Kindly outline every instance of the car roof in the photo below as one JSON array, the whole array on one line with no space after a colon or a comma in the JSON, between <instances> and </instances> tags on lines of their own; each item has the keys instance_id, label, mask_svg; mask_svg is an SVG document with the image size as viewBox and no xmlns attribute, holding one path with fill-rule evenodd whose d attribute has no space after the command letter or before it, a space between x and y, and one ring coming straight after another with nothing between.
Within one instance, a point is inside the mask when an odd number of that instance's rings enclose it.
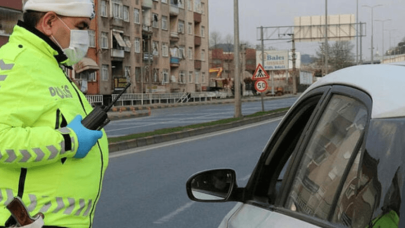
<instances>
[{"instance_id":1,"label":"car roof","mask_svg":"<svg viewBox=\"0 0 405 228\"><path fill-rule=\"evenodd\" d=\"M399 62L399 63L376 65L362 65L345 68L327 75L316 82L305 91L303 95L312 89L327 85L345 85L357 88L366 92L371 96L373 103L371 118L386 118L401 117L405 116L405 62Z\"/></svg>"}]
</instances>

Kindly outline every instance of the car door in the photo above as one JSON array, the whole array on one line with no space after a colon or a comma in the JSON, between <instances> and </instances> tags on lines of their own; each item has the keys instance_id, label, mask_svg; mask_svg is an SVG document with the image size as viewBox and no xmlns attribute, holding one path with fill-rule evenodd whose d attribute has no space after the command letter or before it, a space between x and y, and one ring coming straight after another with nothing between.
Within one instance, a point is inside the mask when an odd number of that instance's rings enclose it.
<instances>
[{"instance_id":1,"label":"car door","mask_svg":"<svg viewBox=\"0 0 405 228\"><path fill-rule=\"evenodd\" d=\"M236 206L234 210L227 215L220 227L238 228L243 227L334 227L338 226L359 227L364 227L371 212L366 212L362 221L356 220L352 199L359 179L358 174L359 166L363 148L364 136L370 118L371 100L369 96L363 92L349 87L335 85L322 87L309 92L298 101L283 120L267 145L245 190L245 202Z\"/></svg>"}]
</instances>

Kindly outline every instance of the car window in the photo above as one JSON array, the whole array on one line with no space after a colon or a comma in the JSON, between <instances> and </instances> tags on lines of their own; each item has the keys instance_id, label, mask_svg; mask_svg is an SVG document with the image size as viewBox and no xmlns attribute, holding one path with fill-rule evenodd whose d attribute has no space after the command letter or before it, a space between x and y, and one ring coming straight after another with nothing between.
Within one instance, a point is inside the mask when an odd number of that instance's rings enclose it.
<instances>
[{"instance_id":1,"label":"car window","mask_svg":"<svg viewBox=\"0 0 405 228\"><path fill-rule=\"evenodd\" d=\"M357 153L356 149L359 141L363 134L367 119L367 109L364 104L352 98L341 95L333 95L317 124L309 140L300 163L285 205L290 210L310 215L327 220L330 213L334 211L333 204L335 198L343 176L348 165L350 168Z\"/></svg>"}]
</instances>

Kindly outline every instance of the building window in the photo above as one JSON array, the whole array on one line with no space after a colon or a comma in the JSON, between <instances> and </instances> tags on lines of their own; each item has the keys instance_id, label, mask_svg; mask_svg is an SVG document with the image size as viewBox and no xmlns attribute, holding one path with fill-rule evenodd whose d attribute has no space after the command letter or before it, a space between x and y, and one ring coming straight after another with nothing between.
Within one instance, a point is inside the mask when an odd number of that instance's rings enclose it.
<instances>
[{"instance_id":1,"label":"building window","mask_svg":"<svg viewBox=\"0 0 405 228\"><path fill-rule=\"evenodd\" d=\"M129 22L129 6L123 6L123 12L124 16L123 14L124 20L125 21Z\"/></svg>"},{"instance_id":2,"label":"building window","mask_svg":"<svg viewBox=\"0 0 405 228\"><path fill-rule=\"evenodd\" d=\"M167 3L167 0L161 0L162 3Z\"/></svg>"},{"instance_id":3,"label":"building window","mask_svg":"<svg viewBox=\"0 0 405 228\"><path fill-rule=\"evenodd\" d=\"M102 49L106 49L110 48L108 46L108 33L104 32L102 32L101 35L101 47Z\"/></svg>"},{"instance_id":4,"label":"building window","mask_svg":"<svg viewBox=\"0 0 405 228\"><path fill-rule=\"evenodd\" d=\"M135 38L135 53L140 53L140 38Z\"/></svg>"},{"instance_id":5,"label":"building window","mask_svg":"<svg viewBox=\"0 0 405 228\"><path fill-rule=\"evenodd\" d=\"M184 71L180 71L179 76L180 77L179 81L181 84L185 84L186 82L185 72Z\"/></svg>"},{"instance_id":6,"label":"building window","mask_svg":"<svg viewBox=\"0 0 405 228\"><path fill-rule=\"evenodd\" d=\"M163 30L167 30L167 16L162 16L162 28Z\"/></svg>"},{"instance_id":7,"label":"building window","mask_svg":"<svg viewBox=\"0 0 405 228\"><path fill-rule=\"evenodd\" d=\"M131 73L130 75L131 67L129 66L125 66L125 79L126 77L128 81L130 78Z\"/></svg>"},{"instance_id":8,"label":"building window","mask_svg":"<svg viewBox=\"0 0 405 228\"><path fill-rule=\"evenodd\" d=\"M201 2L201 14L205 14L205 3Z\"/></svg>"},{"instance_id":9,"label":"building window","mask_svg":"<svg viewBox=\"0 0 405 228\"><path fill-rule=\"evenodd\" d=\"M188 0L188 2L187 6L188 10L192 11L192 0Z\"/></svg>"},{"instance_id":10,"label":"building window","mask_svg":"<svg viewBox=\"0 0 405 228\"><path fill-rule=\"evenodd\" d=\"M192 83L192 76L193 72L191 70L188 75L188 80L189 78L188 82L191 83Z\"/></svg>"},{"instance_id":11,"label":"building window","mask_svg":"<svg viewBox=\"0 0 405 228\"><path fill-rule=\"evenodd\" d=\"M107 12L107 5L105 0L102 0L101 3L101 16L104 17L108 17Z\"/></svg>"},{"instance_id":12,"label":"building window","mask_svg":"<svg viewBox=\"0 0 405 228\"><path fill-rule=\"evenodd\" d=\"M131 50L131 46L130 37L128 36L123 36L123 39L126 45L127 46L123 49L127 52L130 52Z\"/></svg>"},{"instance_id":13,"label":"building window","mask_svg":"<svg viewBox=\"0 0 405 228\"><path fill-rule=\"evenodd\" d=\"M135 78L136 82L140 83L141 81L141 68L140 67L136 67L135 70Z\"/></svg>"},{"instance_id":14,"label":"building window","mask_svg":"<svg viewBox=\"0 0 405 228\"><path fill-rule=\"evenodd\" d=\"M203 26L201 26L201 37L205 37L205 27Z\"/></svg>"},{"instance_id":15,"label":"building window","mask_svg":"<svg viewBox=\"0 0 405 228\"><path fill-rule=\"evenodd\" d=\"M158 82L159 80L159 69L156 69L156 67L153 71L153 82Z\"/></svg>"},{"instance_id":16,"label":"building window","mask_svg":"<svg viewBox=\"0 0 405 228\"><path fill-rule=\"evenodd\" d=\"M202 72L202 77L201 75L202 83L205 83L205 72Z\"/></svg>"},{"instance_id":17,"label":"building window","mask_svg":"<svg viewBox=\"0 0 405 228\"><path fill-rule=\"evenodd\" d=\"M184 2L183 1L185 0L178 0L178 7L184 9Z\"/></svg>"},{"instance_id":18,"label":"building window","mask_svg":"<svg viewBox=\"0 0 405 228\"><path fill-rule=\"evenodd\" d=\"M179 58L182 59L186 59L185 52L185 47L184 46L180 46L179 49Z\"/></svg>"},{"instance_id":19,"label":"building window","mask_svg":"<svg viewBox=\"0 0 405 228\"><path fill-rule=\"evenodd\" d=\"M162 56L167 57L169 56L168 51L168 45L165 43L163 43L162 46Z\"/></svg>"},{"instance_id":20,"label":"building window","mask_svg":"<svg viewBox=\"0 0 405 228\"><path fill-rule=\"evenodd\" d=\"M93 72L89 73L88 77L88 81L92 81L95 82L96 80L96 72Z\"/></svg>"},{"instance_id":21,"label":"building window","mask_svg":"<svg viewBox=\"0 0 405 228\"><path fill-rule=\"evenodd\" d=\"M195 84L200 84L199 79L199 71L195 71Z\"/></svg>"},{"instance_id":22,"label":"building window","mask_svg":"<svg viewBox=\"0 0 405 228\"><path fill-rule=\"evenodd\" d=\"M163 71L163 82L165 83L169 83L169 76L168 71L169 70L165 69Z\"/></svg>"},{"instance_id":23,"label":"building window","mask_svg":"<svg viewBox=\"0 0 405 228\"><path fill-rule=\"evenodd\" d=\"M192 23L188 23L188 34L192 35L193 34L192 31Z\"/></svg>"},{"instance_id":24,"label":"building window","mask_svg":"<svg viewBox=\"0 0 405 228\"><path fill-rule=\"evenodd\" d=\"M188 57L191 61L193 58L193 51L192 47L189 47L188 52Z\"/></svg>"},{"instance_id":25,"label":"building window","mask_svg":"<svg viewBox=\"0 0 405 228\"><path fill-rule=\"evenodd\" d=\"M178 26L178 33L184 33L184 21L180 20L179 19Z\"/></svg>"},{"instance_id":26,"label":"building window","mask_svg":"<svg viewBox=\"0 0 405 228\"><path fill-rule=\"evenodd\" d=\"M159 46L159 42L157 41L153 41L152 46L152 53L153 55L158 56L159 54L158 50Z\"/></svg>"},{"instance_id":27,"label":"building window","mask_svg":"<svg viewBox=\"0 0 405 228\"><path fill-rule=\"evenodd\" d=\"M96 47L95 38L95 31L93 30L88 30L89 36L89 47Z\"/></svg>"},{"instance_id":28,"label":"building window","mask_svg":"<svg viewBox=\"0 0 405 228\"><path fill-rule=\"evenodd\" d=\"M139 9L136 9L135 7L134 12L134 21L136 24L140 24L140 13Z\"/></svg>"},{"instance_id":29,"label":"building window","mask_svg":"<svg viewBox=\"0 0 405 228\"><path fill-rule=\"evenodd\" d=\"M122 19L121 11L122 5L118 4L120 3L115 3L114 1L113 6L113 17L118 19Z\"/></svg>"},{"instance_id":30,"label":"building window","mask_svg":"<svg viewBox=\"0 0 405 228\"><path fill-rule=\"evenodd\" d=\"M109 65L104 65L103 63L102 68L101 76L102 80L103 81L108 81L109 77Z\"/></svg>"},{"instance_id":31,"label":"building window","mask_svg":"<svg viewBox=\"0 0 405 228\"><path fill-rule=\"evenodd\" d=\"M201 13L201 0L194 0L194 12Z\"/></svg>"},{"instance_id":32,"label":"building window","mask_svg":"<svg viewBox=\"0 0 405 228\"><path fill-rule=\"evenodd\" d=\"M205 50L201 50L201 61L205 61Z\"/></svg>"},{"instance_id":33,"label":"building window","mask_svg":"<svg viewBox=\"0 0 405 228\"><path fill-rule=\"evenodd\" d=\"M153 14L153 18L152 27L157 28L159 28L158 21L158 15L157 14Z\"/></svg>"}]
</instances>

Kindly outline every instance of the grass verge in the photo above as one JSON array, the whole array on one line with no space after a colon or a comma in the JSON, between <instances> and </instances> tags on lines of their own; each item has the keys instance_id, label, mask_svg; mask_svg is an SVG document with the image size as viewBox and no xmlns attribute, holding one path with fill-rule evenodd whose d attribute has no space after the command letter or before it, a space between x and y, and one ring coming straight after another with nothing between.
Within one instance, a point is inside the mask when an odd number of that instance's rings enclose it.
<instances>
[{"instance_id":1,"label":"grass verge","mask_svg":"<svg viewBox=\"0 0 405 228\"><path fill-rule=\"evenodd\" d=\"M110 143L123 141L140 138L157 135L165 134L182 131L191 129L195 129L203 127L218 125L225 124L241 120L242 119L248 118L257 117L273 113L283 111L285 111L289 109L289 107L285 108L283 108L269 111L259 112L252 114L239 118L230 118L204 123L190 125L171 128L167 128L155 130L154 131L134 134L118 137L112 137L108 139Z\"/></svg>"}]
</instances>

